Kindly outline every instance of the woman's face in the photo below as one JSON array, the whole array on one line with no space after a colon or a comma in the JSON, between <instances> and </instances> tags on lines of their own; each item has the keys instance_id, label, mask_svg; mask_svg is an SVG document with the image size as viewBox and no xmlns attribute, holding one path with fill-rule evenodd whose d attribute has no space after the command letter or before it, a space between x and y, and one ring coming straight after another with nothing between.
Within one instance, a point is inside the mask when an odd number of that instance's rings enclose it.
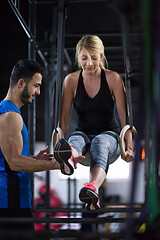
<instances>
[{"instance_id":1,"label":"woman's face","mask_svg":"<svg viewBox=\"0 0 160 240\"><path fill-rule=\"evenodd\" d=\"M96 53L91 51L89 51L85 48L82 48L82 49L79 54L78 57L78 62L81 67L82 67L83 71L84 71L89 74L93 74L99 67L100 62L101 58L100 53Z\"/></svg>"}]
</instances>

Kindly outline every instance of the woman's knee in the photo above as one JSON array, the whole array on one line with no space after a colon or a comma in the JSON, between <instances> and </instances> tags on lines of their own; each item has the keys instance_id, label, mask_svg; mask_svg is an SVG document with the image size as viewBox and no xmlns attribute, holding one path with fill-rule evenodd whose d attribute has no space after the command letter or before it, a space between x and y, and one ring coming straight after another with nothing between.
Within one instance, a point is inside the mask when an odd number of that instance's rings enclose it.
<instances>
[{"instance_id":1,"label":"woman's knee","mask_svg":"<svg viewBox=\"0 0 160 240\"><path fill-rule=\"evenodd\" d=\"M98 135L94 137L91 143L91 152L95 150L96 149L100 149L102 152L104 148L106 153L107 148L108 150L110 145L110 144L109 140L105 138L106 137L102 135Z\"/></svg>"},{"instance_id":2,"label":"woman's knee","mask_svg":"<svg viewBox=\"0 0 160 240\"><path fill-rule=\"evenodd\" d=\"M68 142L73 145L71 146L78 151L77 152L80 154L78 155L82 155L82 153L83 149L86 144L86 142L87 142L83 133L79 132L75 132L69 137Z\"/></svg>"}]
</instances>

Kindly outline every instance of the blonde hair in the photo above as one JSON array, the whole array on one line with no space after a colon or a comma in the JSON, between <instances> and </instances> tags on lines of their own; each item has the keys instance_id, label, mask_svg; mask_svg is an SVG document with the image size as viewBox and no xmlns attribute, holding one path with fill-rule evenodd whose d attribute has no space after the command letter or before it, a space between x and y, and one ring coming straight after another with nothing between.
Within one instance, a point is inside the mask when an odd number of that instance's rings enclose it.
<instances>
[{"instance_id":1,"label":"blonde hair","mask_svg":"<svg viewBox=\"0 0 160 240\"><path fill-rule=\"evenodd\" d=\"M86 35L82 37L79 41L76 46L76 56L75 56L78 63L78 56L81 51L83 47L87 49L88 51L92 51L98 53L100 53L101 59L100 63L100 67L103 69L108 68L108 64L107 60L105 56L104 50L104 46L102 41L98 36L94 35Z\"/></svg>"}]
</instances>

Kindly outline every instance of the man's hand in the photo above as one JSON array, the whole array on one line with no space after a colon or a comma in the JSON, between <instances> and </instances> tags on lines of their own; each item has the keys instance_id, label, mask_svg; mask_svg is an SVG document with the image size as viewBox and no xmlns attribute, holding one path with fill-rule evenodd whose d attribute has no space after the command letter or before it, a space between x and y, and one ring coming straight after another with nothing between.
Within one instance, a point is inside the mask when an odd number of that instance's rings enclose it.
<instances>
[{"instance_id":1,"label":"man's hand","mask_svg":"<svg viewBox=\"0 0 160 240\"><path fill-rule=\"evenodd\" d=\"M49 154L45 153L49 150L49 146L46 147L46 148L40 151L37 155L33 156L33 158L43 160L52 160L53 156L53 154Z\"/></svg>"},{"instance_id":2,"label":"man's hand","mask_svg":"<svg viewBox=\"0 0 160 240\"><path fill-rule=\"evenodd\" d=\"M76 170L77 166L77 163L81 162L85 157L86 156L77 156L79 157L75 157L74 160L74 167Z\"/></svg>"}]
</instances>

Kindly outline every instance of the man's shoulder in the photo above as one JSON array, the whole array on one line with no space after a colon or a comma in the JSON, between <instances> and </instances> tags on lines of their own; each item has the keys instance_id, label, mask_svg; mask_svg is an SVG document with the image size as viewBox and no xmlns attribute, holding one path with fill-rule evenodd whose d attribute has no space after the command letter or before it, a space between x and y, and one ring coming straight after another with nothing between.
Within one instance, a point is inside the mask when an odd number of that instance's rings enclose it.
<instances>
[{"instance_id":1,"label":"man's shoulder","mask_svg":"<svg viewBox=\"0 0 160 240\"><path fill-rule=\"evenodd\" d=\"M12 111L19 113L21 116L20 110L12 101L8 100L3 100L0 104L0 114Z\"/></svg>"},{"instance_id":2,"label":"man's shoulder","mask_svg":"<svg viewBox=\"0 0 160 240\"><path fill-rule=\"evenodd\" d=\"M0 129L2 130L7 129L9 130L13 125L16 128L18 125L21 129L22 124L23 126L23 121L22 116L18 113L13 111L10 111L6 112L2 114L0 114Z\"/></svg>"}]
</instances>

